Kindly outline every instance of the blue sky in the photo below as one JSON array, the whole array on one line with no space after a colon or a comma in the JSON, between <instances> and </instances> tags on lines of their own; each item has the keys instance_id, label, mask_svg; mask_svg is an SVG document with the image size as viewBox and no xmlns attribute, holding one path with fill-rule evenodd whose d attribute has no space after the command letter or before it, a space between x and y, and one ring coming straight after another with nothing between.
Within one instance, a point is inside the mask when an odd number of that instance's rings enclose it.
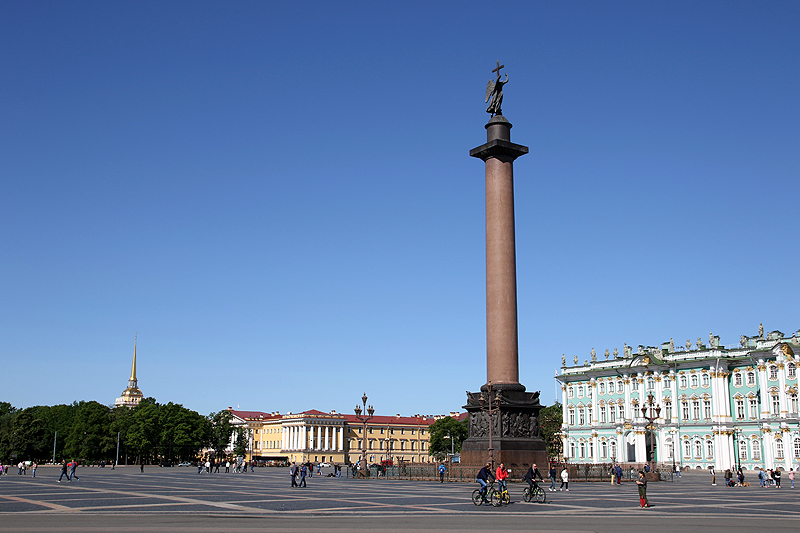
<instances>
[{"instance_id":1,"label":"blue sky","mask_svg":"<svg viewBox=\"0 0 800 533\"><path fill-rule=\"evenodd\" d=\"M112 403L126 385L135 334L138 330L139 380L143 393L206 413L227 407L282 412L310 409L350 411L365 391L379 414L429 414L456 411L485 380L484 164L467 153L485 141L485 87L497 59L507 66L504 114L513 123L512 140L531 148L515 165L520 357L520 381L551 403L561 354L587 359L591 351L707 337L711 330L730 346L759 327L791 334L800 327L795 301L800 244L795 223L800 160L800 3L782 2L14 2L0 2L0 199L0 355L5 377L1 399L19 407L86 400Z\"/></svg>"}]
</instances>

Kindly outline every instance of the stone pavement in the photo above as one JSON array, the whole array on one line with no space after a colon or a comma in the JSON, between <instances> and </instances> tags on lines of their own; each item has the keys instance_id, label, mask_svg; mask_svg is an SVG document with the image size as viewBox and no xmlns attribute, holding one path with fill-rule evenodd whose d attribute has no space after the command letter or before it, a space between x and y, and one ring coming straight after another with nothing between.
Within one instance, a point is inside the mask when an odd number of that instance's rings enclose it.
<instances>
[{"instance_id":1,"label":"stone pavement","mask_svg":"<svg viewBox=\"0 0 800 533\"><path fill-rule=\"evenodd\" d=\"M512 504L498 508L472 505L469 495L478 484L422 481L363 480L311 477L306 488L290 488L288 469L261 468L249 474L197 474L196 468L169 468L147 467L142 475L136 467L78 469L79 481L56 483L59 473L58 467L40 467L35 478L13 474L0 478L0 531L265 531L317 531L321 528L367 531L435 531L488 529L495 533L508 530L563 531L664 531L721 531L767 529L771 531L797 531L800 527L800 489L778 489L712 487L707 474L691 473L674 482L651 483L647 492L653 508L640 510L635 484L613 486L609 483L572 483L570 492L548 492L546 504L524 503L521 499L522 483L511 483Z\"/></svg>"}]
</instances>

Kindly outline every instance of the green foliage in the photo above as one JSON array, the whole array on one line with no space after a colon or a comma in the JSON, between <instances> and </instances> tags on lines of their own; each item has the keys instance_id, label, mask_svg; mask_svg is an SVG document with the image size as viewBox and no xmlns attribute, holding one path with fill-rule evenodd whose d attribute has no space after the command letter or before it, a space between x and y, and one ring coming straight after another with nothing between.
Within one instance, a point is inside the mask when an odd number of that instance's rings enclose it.
<instances>
[{"instance_id":1,"label":"green foliage","mask_svg":"<svg viewBox=\"0 0 800 533\"><path fill-rule=\"evenodd\" d=\"M231 422L232 416L229 411L224 410L216 413L210 413L208 417L210 424L209 438L208 440L210 448L215 451L217 457L223 456L225 448L227 447L233 434L234 428Z\"/></svg>"},{"instance_id":2,"label":"green foliage","mask_svg":"<svg viewBox=\"0 0 800 533\"><path fill-rule=\"evenodd\" d=\"M548 455L552 458L558 457L563 454L561 436L560 436L562 421L562 405L558 402L548 407L541 409L539 413L539 420L541 435L547 446Z\"/></svg>"},{"instance_id":3,"label":"green foliage","mask_svg":"<svg viewBox=\"0 0 800 533\"><path fill-rule=\"evenodd\" d=\"M237 456L242 456L246 455L249 447L251 432L248 428L242 426L236 428L236 439L234 443L234 454Z\"/></svg>"},{"instance_id":4,"label":"green foliage","mask_svg":"<svg viewBox=\"0 0 800 533\"><path fill-rule=\"evenodd\" d=\"M429 427L429 455L441 460L453 449L457 452L461 452L462 442L468 437L468 418L461 422L451 417L446 417L438 420ZM452 449L451 446L451 439L448 437L452 437Z\"/></svg>"}]
</instances>

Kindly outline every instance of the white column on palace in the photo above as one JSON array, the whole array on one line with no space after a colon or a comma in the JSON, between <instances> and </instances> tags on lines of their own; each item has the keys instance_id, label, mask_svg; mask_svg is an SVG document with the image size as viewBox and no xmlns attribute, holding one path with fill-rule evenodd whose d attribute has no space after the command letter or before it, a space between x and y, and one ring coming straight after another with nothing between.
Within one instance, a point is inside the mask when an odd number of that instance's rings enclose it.
<instances>
[{"instance_id":1,"label":"white column on palace","mask_svg":"<svg viewBox=\"0 0 800 533\"><path fill-rule=\"evenodd\" d=\"M620 413L619 418L624 422L626 415L630 418L633 413L631 412L633 411L631 401L631 379L635 379L635 377L631 378L628 374L623 374L624 392L624 413Z\"/></svg>"},{"instance_id":2,"label":"white column on palace","mask_svg":"<svg viewBox=\"0 0 800 533\"><path fill-rule=\"evenodd\" d=\"M324 441L324 445L323 449L327 451L332 449L332 447L330 444L330 426L325 425L325 430Z\"/></svg>"},{"instance_id":3,"label":"white column on palace","mask_svg":"<svg viewBox=\"0 0 800 533\"><path fill-rule=\"evenodd\" d=\"M343 442L344 428L342 427L338 427L337 430L337 451L343 451Z\"/></svg>"},{"instance_id":4,"label":"white column on palace","mask_svg":"<svg viewBox=\"0 0 800 533\"><path fill-rule=\"evenodd\" d=\"M758 372L761 395L760 401L761 403L760 410L761 408L761 419L768 418L770 411L770 405L771 399L768 390L768 384L766 370L766 366L763 359L758 359Z\"/></svg>"},{"instance_id":5,"label":"white column on palace","mask_svg":"<svg viewBox=\"0 0 800 533\"><path fill-rule=\"evenodd\" d=\"M780 404L779 415L780 418L786 418L788 415L788 406L786 390L786 362L782 352L778 357L776 363L778 367L779 385L779 400ZM791 454L787 453L784 455L788 456Z\"/></svg>"},{"instance_id":6,"label":"white column on palace","mask_svg":"<svg viewBox=\"0 0 800 533\"><path fill-rule=\"evenodd\" d=\"M598 394L597 382L596 382L595 378L591 378L589 385L589 390L591 394L591 403L592 409L591 420L588 421L591 427L596 426L598 422ZM596 464L598 461L595 461Z\"/></svg>"},{"instance_id":7,"label":"white column on palace","mask_svg":"<svg viewBox=\"0 0 800 533\"><path fill-rule=\"evenodd\" d=\"M775 469L774 458L774 441L773 436L771 431L766 431L762 429L763 454L765 467L768 469Z\"/></svg>"},{"instance_id":8,"label":"white column on palace","mask_svg":"<svg viewBox=\"0 0 800 533\"><path fill-rule=\"evenodd\" d=\"M678 421L680 406L678 403L677 394L678 385L677 378L677 374L675 374L674 370L670 370L670 379L672 406L672 416L671 423L677 423ZM674 447L677 443L674 438L673 440L673 445Z\"/></svg>"}]
</instances>

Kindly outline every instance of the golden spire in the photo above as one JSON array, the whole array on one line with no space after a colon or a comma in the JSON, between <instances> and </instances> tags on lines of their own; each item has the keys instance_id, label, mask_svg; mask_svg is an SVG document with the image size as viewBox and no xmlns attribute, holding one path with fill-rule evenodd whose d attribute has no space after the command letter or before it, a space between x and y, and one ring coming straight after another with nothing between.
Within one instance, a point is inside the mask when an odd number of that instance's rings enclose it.
<instances>
[{"instance_id":1,"label":"golden spire","mask_svg":"<svg viewBox=\"0 0 800 533\"><path fill-rule=\"evenodd\" d=\"M132 366L130 381L135 382L137 381L136 374L136 345L138 334L136 331L135 335L135 339L134 350Z\"/></svg>"}]
</instances>

